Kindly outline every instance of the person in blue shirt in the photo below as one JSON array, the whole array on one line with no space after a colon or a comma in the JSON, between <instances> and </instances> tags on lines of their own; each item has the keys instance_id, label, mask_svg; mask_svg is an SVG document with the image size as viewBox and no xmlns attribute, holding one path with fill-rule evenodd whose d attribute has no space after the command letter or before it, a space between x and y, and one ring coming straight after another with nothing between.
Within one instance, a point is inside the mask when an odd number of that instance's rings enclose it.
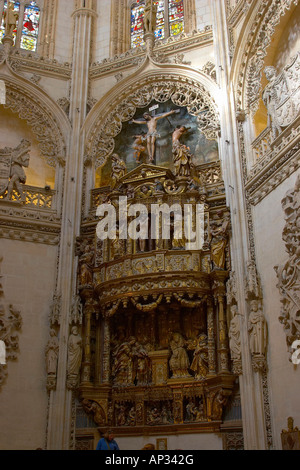
<instances>
[{"instance_id":1,"label":"person in blue shirt","mask_svg":"<svg viewBox=\"0 0 300 470\"><path fill-rule=\"evenodd\" d=\"M105 433L103 438L98 442L96 450L112 450L116 451L120 450L118 445L116 441L114 439L114 432L111 430L110 430Z\"/></svg>"}]
</instances>

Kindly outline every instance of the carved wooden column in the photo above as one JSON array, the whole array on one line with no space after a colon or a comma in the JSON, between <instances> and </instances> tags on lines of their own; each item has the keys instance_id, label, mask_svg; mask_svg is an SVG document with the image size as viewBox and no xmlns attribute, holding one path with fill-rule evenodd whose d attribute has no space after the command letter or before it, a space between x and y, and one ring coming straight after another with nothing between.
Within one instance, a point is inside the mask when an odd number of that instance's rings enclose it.
<instances>
[{"instance_id":1,"label":"carved wooden column","mask_svg":"<svg viewBox=\"0 0 300 470\"><path fill-rule=\"evenodd\" d=\"M223 373L223 372L228 373L229 371L229 353L227 336L227 332L225 312L225 298L222 294L217 297L218 307L218 312L219 334L219 358L220 372Z\"/></svg>"},{"instance_id":2,"label":"carved wooden column","mask_svg":"<svg viewBox=\"0 0 300 470\"><path fill-rule=\"evenodd\" d=\"M215 337L214 306L213 299L209 298L207 301L207 318L208 340L208 350L209 372L208 376L210 377L216 375L216 354Z\"/></svg>"},{"instance_id":3,"label":"carved wooden column","mask_svg":"<svg viewBox=\"0 0 300 470\"><path fill-rule=\"evenodd\" d=\"M109 384L110 382L110 320L108 316L104 316L103 327L103 376L102 378L103 384Z\"/></svg>"},{"instance_id":4,"label":"carved wooden column","mask_svg":"<svg viewBox=\"0 0 300 470\"><path fill-rule=\"evenodd\" d=\"M84 320L85 324L84 335L84 353L82 371L82 375L81 380L83 385L91 384L91 322L92 316L94 312L94 304L88 301L84 309Z\"/></svg>"}]
</instances>

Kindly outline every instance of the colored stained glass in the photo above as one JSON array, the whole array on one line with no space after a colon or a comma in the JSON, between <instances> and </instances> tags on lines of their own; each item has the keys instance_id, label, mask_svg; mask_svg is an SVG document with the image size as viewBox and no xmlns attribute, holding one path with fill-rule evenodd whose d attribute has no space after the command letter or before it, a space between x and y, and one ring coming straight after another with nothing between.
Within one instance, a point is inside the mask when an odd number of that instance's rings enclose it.
<instances>
[{"instance_id":1,"label":"colored stained glass","mask_svg":"<svg viewBox=\"0 0 300 470\"><path fill-rule=\"evenodd\" d=\"M39 26L40 16L40 12L39 8L35 6L35 2L31 2L31 4L26 6L24 12L23 24L21 40L21 48L26 50L35 51L37 47L37 42Z\"/></svg>"},{"instance_id":2,"label":"colored stained glass","mask_svg":"<svg viewBox=\"0 0 300 470\"><path fill-rule=\"evenodd\" d=\"M165 32L164 27L165 23L165 19L164 4L165 4L164 0L159 0L161 1L156 1L153 3L157 5L157 30L156 28L155 35L156 39L163 39L165 36Z\"/></svg>"},{"instance_id":3,"label":"colored stained glass","mask_svg":"<svg viewBox=\"0 0 300 470\"><path fill-rule=\"evenodd\" d=\"M7 4L8 4L7 0L5 0L4 3L4 7L3 11L1 24L0 31L0 40L1 42L5 34L4 19L4 13L7 8ZM20 3L15 1L10 0L12 1L9 2L14 3L14 11L18 12L19 14L20 8ZM13 37L15 41L17 31L16 30L13 33Z\"/></svg>"},{"instance_id":4,"label":"colored stained glass","mask_svg":"<svg viewBox=\"0 0 300 470\"><path fill-rule=\"evenodd\" d=\"M163 39L169 36L175 36L184 31L184 13L183 0L168 0L168 12L165 11L166 0L159 0L154 2L157 6L157 27L155 33L156 39ZM131 47L134 48L144 44L144 26L143 28L145 1L143 0L138 0L133 6L131 10ZM168 29L166 20L169 20L169 32Z\"/></svg>"},{"instance_id":5,"label":"colored stained glass","mask_svg":"<svg viewBox=\"0 0 300 470\"><path fill-rule=\"evenodd\" d=\"M183 0L169 0L169 18L170 32L170 36L175 36L179 34L184 31L184 11Z\"/></svg>"},{"instance_id":6,"label":"colored stained glass","mask_svg":"<svg viewBox=\"0 0 300 470\"><path fill-rule=\"evenodd\" d=\"M134 48L139 46L143 44L144 31L143 27L144 15L144 3L140 3L136 5L131 9L131 47Z\"/></svg>"}]
</instances>

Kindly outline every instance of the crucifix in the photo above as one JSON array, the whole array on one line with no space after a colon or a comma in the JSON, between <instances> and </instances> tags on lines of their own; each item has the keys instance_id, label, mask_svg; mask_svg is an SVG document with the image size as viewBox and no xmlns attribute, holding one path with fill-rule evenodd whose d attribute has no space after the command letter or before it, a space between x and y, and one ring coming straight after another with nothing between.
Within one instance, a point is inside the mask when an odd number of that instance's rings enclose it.
<instances>
[{"instance_id":1,"label":"crucifix","mask_svg":"<svg viewBox=\"0 0 300 470\"><path fill-rule=\"evenodd\" d=\"M130 124L147 125L148 129L148 133L146 137L147 141L147 148L149 156L149 163L153 162L155 157L156 143L156 139L160 137L160 135L157 131L157 124L158 120L169 117L174 114L180 113L180 110L173 110L169 112L161 114L155 115L155 113L152 115L150 114L151 110L154 111L159 107L157 105L143 115L144 120L134 120L130 121Z\"/></svg>"}]
</instances>

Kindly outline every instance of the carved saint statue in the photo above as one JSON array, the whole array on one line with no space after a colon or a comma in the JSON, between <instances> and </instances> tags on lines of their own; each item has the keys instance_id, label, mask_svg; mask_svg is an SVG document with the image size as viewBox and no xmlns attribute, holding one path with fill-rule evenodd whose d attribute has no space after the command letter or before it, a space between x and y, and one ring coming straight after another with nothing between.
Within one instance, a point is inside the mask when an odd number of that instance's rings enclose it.
<instances>
[{"instance_id":1,"label":"carved saint statue","mask_svg":"<svg viewBox=\"0 0 300 470\"><path fill-rule=\"evenodd\" d=\"M229 329L229 339L230 339L229 343L231 354L231 358L233 361L240 360L241 358L241 351L240 330L239 321L237 308L236 304L231 307L232 318Z\"/></svg>"},{"instance_id":2,"label":"carved saint statue","mask_svg":"<svg viewBox=\"0 0 300 470\"><path fill-rule=\"evenodd\" d=\"M196 350L195 348L193 361L191 366L191 370L195 372L195 379L204 379L207 375L209 370L208 365L208 351L207 336L204 334L202 334L197 341Z\"/></svg>"},{"instance_id":3,"label":"carved saint statue","mask_svg":"<svg viewBox=\"0 0 300 470\"><path fill-rule=\"evenodd\" d=\"M8 185L8 191L7 198L10 200L12 197L13 189L16 188L20 195L22 201L25 202L26 199L23 191L22 184L26 184L26 175L23 167L28 168L29 166L30 157L29 153L30 147L30 142L26 140L22 140L20 145L16 149L12 151L11 158L10 181Z\"/></svg>"},{"instance_id":4,"label":"carved saint statue","mask_svg":"<svg viewBox=\"0 0 300 470\"><path fill-rule=\"evenodd\" d=\"M249 318L248 325L248 329L250 336L250 345L251 353L255 356L264 356L266 352L267 344L267 324L259 302L260 301L255 300L250 303L251 308L251 312Z\"/></svg>"},{"instance_id":5,"label":"carved saint statue","mask_svg":"<svg viewBox=\"0 0 300 470\"><path fill-rule=\"evenodd\" d=\"M13 32L16 28L18 19L19 19L19 14L15 11L14 10L14 4L13 2L9 2L8 7L6 11L4 11L4 19L5 33L5 37L13 37Z\"/></svg>"},{"instance_id":6,"label":"carved saint statue","mask_svg":"<svg viewBox=\"0 0 300 470\"><path fill-rule=\"evenodd\" d=\"M116 347L116 348L113 354L113 366L112 371L115 382L121 385L133 385L133 363L134 347L136 343L136 339L132 336L129 340Z\"/></svg>"},{"instance_id":7,"label":"carved saint statue","mask_svg":"<svg viewBox=\"0 0 300 470\"><path fill-rule=\"evenodd\" d=\"M157 8L157 5L154 4L153 0L146 0L146 3L144 13L144 32L145 34L150 33L154 33L156 29Z\"/></svg>"},{"instance_id":8,"label":"carved saint statue","mask_svg":"<svg viewBox=\"0 0 300 470\"><path fill-rule=\"evenodd\" d=\"M82 339L77 327L75 325L71 330L71 334L69 338L68 345L68 359L67 364L68 380L68 384L69 388L74 388L77 384L81 365L82 359Z\"/></svg>"},{"instance_id":9,"label":"carved saint statue","mask_svg":"<svg viewBox=\"0 0 300 470\"><path fill-rule=\"evenodd\" d=\"M47 344L46 349L46 366L47 374L52 376L56 376L57 370L58 355L59 347L58 339L56 333L55 329L51 329L50 334L50 339Z\"/></svg>"},{"instance_id":10,"label":"carved saint statue","mask_svg":"<svg viewBox=\"0 0 300 470\"><path fill-rule=\"evenodd\" d=\"M191 159L192 161L192 156L190 148L180 142L181 137L188 132L189 129L184 126L178 126L174 132L172 137L173 151L173 157L175 169L175 175L182 177L190 177L193 165Z\"/></svg>"},{"instance_id":11,"label":"carved saint statue","mask_svg":"<svg viewBox=\"0 0 300 470\"><path fill-rule=\"evenodd\" d=\"M112 171L111 175L112 181L112 189L114 189L118 181L126 174L127 170L125 162L116 154L112 154Z\"/></svg>"},{"instance_id":12,"label":"carved saint statue","mask_svg":"<svg viewBox=\"0 0 300 470\"><path fill-rule=\"evenodd\" d=\"M223 270L225 269L226 261L226 249L228 241L229 236L230 222L230 216L224 216L223 212L219 212L218 215L221 220L220 225L216 224L211 227L211 234L212 238L211 247L211 253L214 269Z\"/></svg>"},{"instance_id":13,"label":"carved saint statue","mask_svg":"<svg viewBox=\"0 0 300 470\"><path fill-rule=\"evenodd\" d=\"M189 365L189 360L187 352L185 348L185 341L181 334L175 332L172 336L170 343L170 347L172 355L170 361L169 360L170 369L173 375L173 378L185 377L190 375L188 371Z\"/></svg>"},{"instance_id":14,"label":"carved saint statue","mask_svg":"<svg viewBox=\"0 0 300 470\"><path fill-rule=\"evenodd\" d=\"M148 133L146 137L147 139L147 147L149 158L148 163L152 163L155 159L156 141L161 135L157 132L157 124L158 120L168 117L181 111L177 110L172 110L172 111L162 114L156 116L152 116L147 112L143 114L144 120L134 120L130 121L130 124L147 125L148 129Z\"/></svg>"},{"instance_id":15,"label":"carved saint statue","mask_svg":"<svg viewBox=\"0 0 300 470\"><path fill-rule=\"evenodd\" d=\"M86 245L83 253L80 257L79 262L79 282L81 287L86 286L91 286L93 283L93 274L92 270L94 263L94 254L90 246Z\"/></svg>"},{"instance_id":16,"label":"carved saint statue","mask_svg":"<svg viewBox=\"0 0 300 470\"><path fill-rule=\"evenodd\" d=\"M136 140L135 141L133 145L133 149L135 150L134 155L135 160L136 158L137 163L140 163L141 154L146 150L146 147L144 145L145 139L146 141L145 134L143 135L136 135L132 137Z\"/></svg>"}]
</instances>

